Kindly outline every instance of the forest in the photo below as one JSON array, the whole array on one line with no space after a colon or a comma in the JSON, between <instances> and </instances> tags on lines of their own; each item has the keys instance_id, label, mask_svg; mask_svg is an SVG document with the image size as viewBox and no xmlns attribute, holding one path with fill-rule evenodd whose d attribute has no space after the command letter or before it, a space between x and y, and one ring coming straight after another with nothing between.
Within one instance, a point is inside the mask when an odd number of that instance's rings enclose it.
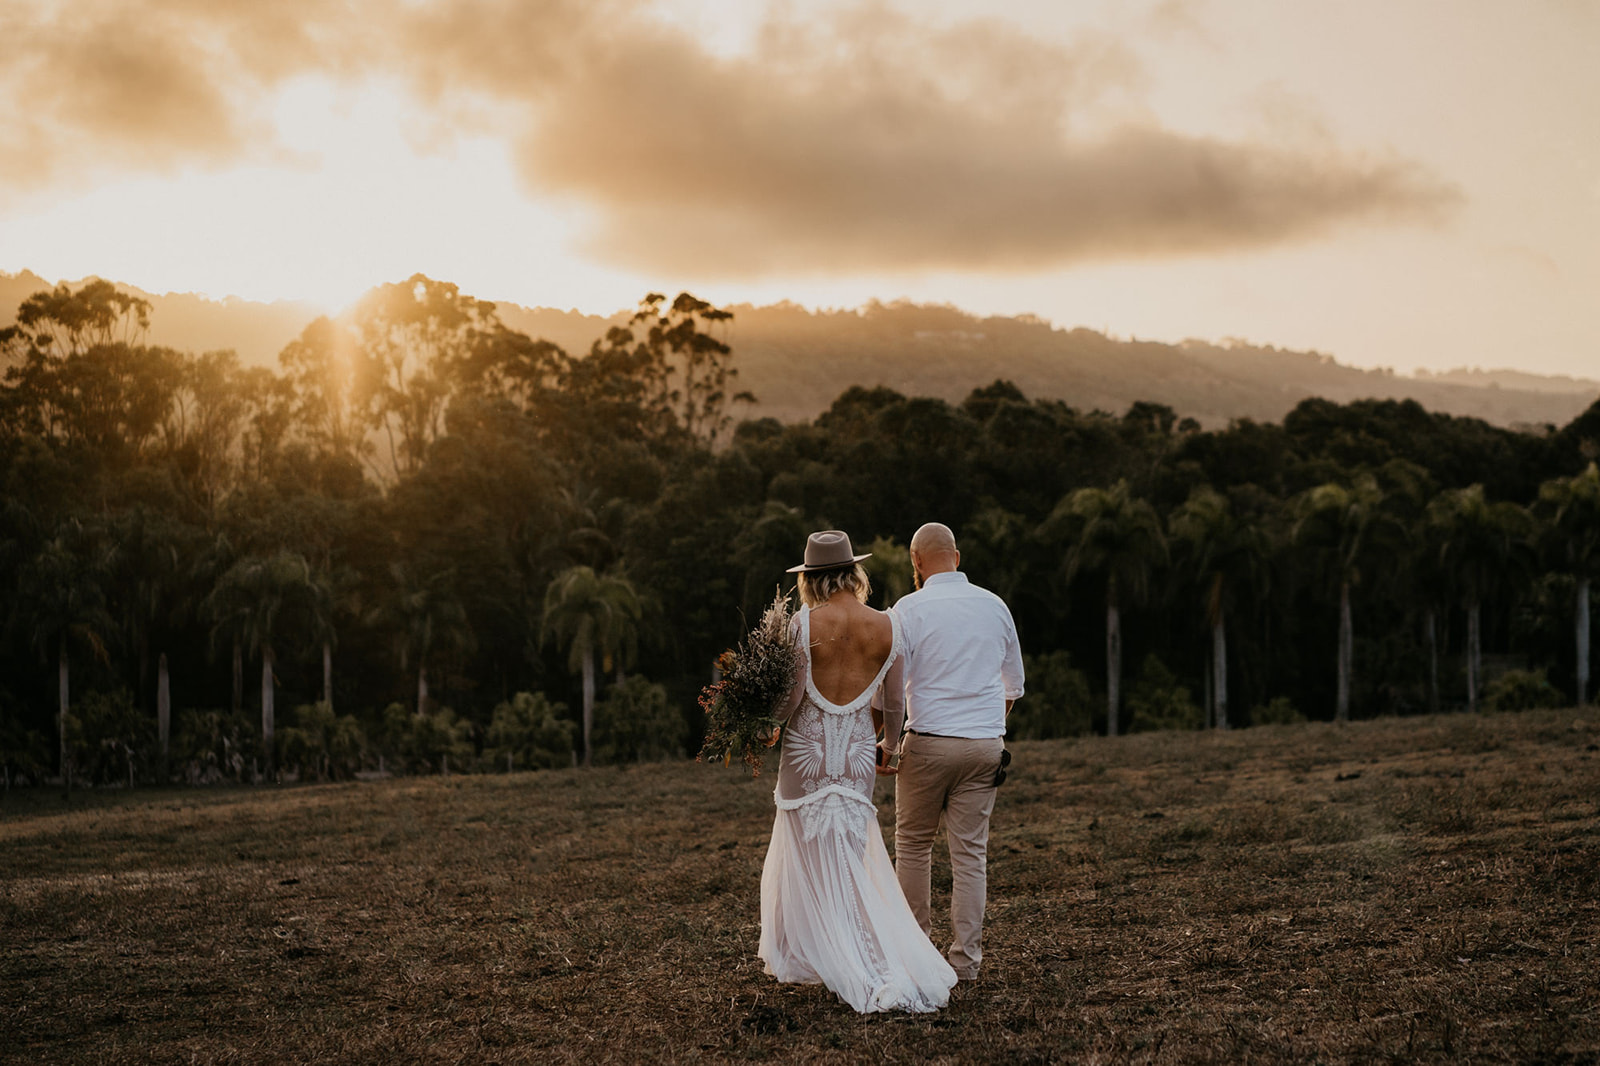
<instances>
[{"instance_id":1,"label":"forest","mask_svg":"<svg viewBox=\"0 0 1600 1066\"><path fill-rule=\"evenodd\" d=\"M577 353L507 326L493 305L422 275L374 289L344 316L314 320L268 367L245 365L233 351L184 352L149 344L151 303L102 281L35 292L0 334L0 589L0 754L6 785L204 783L501 770L681 758L699 749L698 695L716 660L774 595L813 529L843 528L871 558L875 605L887 606L911 588L906 540L923 521L943 521L957 532L967 573L1010 603L1027 656L1028 693L1012 713L1011 736L1026 738L1580 704L1591 696L1589 618L1600 566L1600 401L1565 425L1533 431L1428 411L1414 401L1304 399L1279 422L1238 419L1213 430L1154 401L1107 413L996 381L955 402L840 381L833 404L815 419L779 422L741 385L728 312L688 295L647 295L634 315Z\"/></svg>"}]
</instances>

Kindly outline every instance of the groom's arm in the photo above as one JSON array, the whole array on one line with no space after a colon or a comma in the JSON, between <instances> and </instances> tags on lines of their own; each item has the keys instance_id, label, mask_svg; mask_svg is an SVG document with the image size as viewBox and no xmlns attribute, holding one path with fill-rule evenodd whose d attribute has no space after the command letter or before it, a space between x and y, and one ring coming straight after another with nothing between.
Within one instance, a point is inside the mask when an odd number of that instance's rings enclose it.
<instances>
[{"instance_id":1,"label":"groom's arm","mask_svg":"<svg viewBox=\"0 0 1600 1066\"><path fill-rule=\"evenodd\" d=\"M1025 691L1025 676L1020 647L1014 624L1008 610L1005 617L1005 646L1001 668L1001 679L1005 700L1005 708L1007 715L1016 700L1022 697Z\"/></svg>"}]
</instances>

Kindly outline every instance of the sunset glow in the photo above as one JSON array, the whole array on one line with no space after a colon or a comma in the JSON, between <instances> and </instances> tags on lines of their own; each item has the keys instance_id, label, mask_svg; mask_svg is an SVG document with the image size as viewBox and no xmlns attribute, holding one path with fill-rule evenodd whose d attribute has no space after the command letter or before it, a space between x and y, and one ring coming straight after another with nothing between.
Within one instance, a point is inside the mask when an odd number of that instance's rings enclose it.
<instances>
[{"instance_id":1,"label":"sunset glow","mask_svg":"<svg viewBox=\"0 0 1600 1066\"><path fill-rule=\"evenodd\" d=\"M1332 352L1346 362L1402 368L1497 364L1555 373L1594 373L1600 325L1588 308L1600 279L1600 93L1594 73L1600 9L1584 4L1363 4L1293 8L1242 0L1083 5L942 3L932 8L698 3L507 6L472 22L452 3L372 3L348 11L313 1L274 16L155 3L134 23L93 7L23 5L5 16L35 57L0 59L0 84L31 109L0 121L0 269L68 279L100 274L146 288L342 306L373 285L420 271L489 298L608 314L653 288L689 288L714 300L841 306L905 297L1161 339L1233 337Z\"/></svg>"}]
</instances>

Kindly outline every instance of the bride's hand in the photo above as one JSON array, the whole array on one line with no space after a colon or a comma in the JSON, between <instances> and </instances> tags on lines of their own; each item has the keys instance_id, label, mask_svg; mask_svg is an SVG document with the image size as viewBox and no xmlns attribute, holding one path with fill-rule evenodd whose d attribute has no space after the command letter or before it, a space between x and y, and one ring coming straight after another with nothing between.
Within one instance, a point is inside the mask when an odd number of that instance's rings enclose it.
<instances>
[{"instance_id":1,"label":"bride's hand","mask_svg":"<svg viewBox=\"0 0 1600 1066\"><path fill-rule=\"evenodd\" d=\"M776 725L772 727L769 737L765 742L765 746L769 748L775 746L779 739L782 727Z\"/></svg>"}]
</instances>

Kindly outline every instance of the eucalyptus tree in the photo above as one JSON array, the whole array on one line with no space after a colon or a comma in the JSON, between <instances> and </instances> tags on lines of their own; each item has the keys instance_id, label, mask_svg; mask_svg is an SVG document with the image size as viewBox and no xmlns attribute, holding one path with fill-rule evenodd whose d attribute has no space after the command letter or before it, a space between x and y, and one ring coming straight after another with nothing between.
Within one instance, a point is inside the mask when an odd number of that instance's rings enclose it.
<instances>
[{"instance_id":1,"label":"eucalyptus tree","mask_svg":"<svg viewBox=\"0 0 1600 1066\"><path fill-rule=\"evenodd\" d=\"M1105 581L1107 689L1107 735L1118 734L1122 642L1119 612L1125 604L1137 604L1145 599L1154 572L1167 560L1167 545L1158 514L1149 502L1134 495L1125 479L1108 488L1083 488L1070 493L1057 504L1040 528L1039 537L1064 549L1060 575L1069 583L1080 575L1090 575Z\"/></svg>"},{"instance_id":2,"label":"eucalyptus tree","mask_svg":"<svg viewBox=\"0 0 1600 1066\"><path fill-rule=\"evenodd\" d=\"M243 440L251 407L245 383L248 379L235 352L224 349L182 359L179 377L160 429L166 453L173 458L196 498L209 509L236 485L243 460Z\"/></svg>"},{"instance_id":3,"label":"eucalyptus tree","mask_svg":"<svg viewBox=\"0 0 1600 1066\"><path fill-rule=\"evenodd\" d=\"M1408 537L1401 521L1385 507L1386 496L1373 475L1364 472L1347 485L1331 482L1307 490L1295 501L1299 516L1293 530L1292 541L1314 553L1314 563L1324 583L1337 588L1339 607L1337 664L1336 720L1348 721L1353 680L1353 625L1351 607L1352 590L1376 579L1383 568L1393 563Z\"/></svg>"},{"instance_id":4,"label":"eucalyptus tree","mask_svg":"<svg viewBox=\"0 0 1600 1066\"><path fill-rule=\"evenodd\" d=\"M420 469L430 445L445 431L445 412L461 368L468 365L484 337L502 331L494 304L463 295L456 285L416 274L402 282L378 286L362 297L349 313L349 322L359 343L342 357L354 360L358 369L348 382L369 428L377 432L386 445L387 472L403 476ZM328 384L321 399L322 419L331 434L334 384ZM296 361L292 344L287 364L293 371ZM313 348L318 342L314 336L308 342Z\"/></svg>"},{"instance_id":5,"label":"eucalyptus tree","mask_svg":"<svg viewBox=\"0 0 1600 1066\"><path fill-rule=\"evenodd\" d=\"M684 291L667 304L664 294L648 293L625 325L611 327L583 358L566 360L560 380L561 389L608 424L619 427L636 420L634 428L649 437L659 438L677 435L706 444L713 443L731 425L730 404L756 400L749 392L730 393L738 372L731 364L732 347L715 333L734 316Z\"/></svg>"},{"instance_id":6,"label":"eucalyptus tree","mask_svg":"<svg viewBox=\"0 0 1600 1066\"><path fill-rule=\"evenodd\" d=\"M223 572L202 605L203 614L213 621L213 635L226 631L238 637L252 653L259 652L262 662L261 689L263 742L269 778L275 769L275 666L279 644L285 635L285 623L302 622L314 594L311 568L302 555L286 549L269 554L244 556Z\"/></svg>"},{"instance_id":7,"label":"eucalyptus tree","mask_svg":"<svg viewBox=\"0 0 1600 1066\"><path fill-rule=\"evenodd\" d=\"M379 368L363 347L360 336L349 323L321 317L310 323L279 355L279 362L293 396L292 413L298 434L315 449L355 460L365 458L371 451L368 439L377 384L373 377Z\"/></svg>"},{"instance_id":8,"label":"eucalyptus tree","mask_svg":"<svg viewBox=\"0 0 1600 1066\"><path fill-rule=\"evenodd\" d=\"M1591 658L1590 601L1594 582L1600 579L1600 468L1592 461L1583 472L1570 478L1552 479L1540 487L1539 505L1548 517L1548 533L1558 565L1576 579L1575 622L1577 703L1581 706L1588 702Z\"/></svg>"},{"instance_id":9,"label":"eucalyptus tree","mask_svg":"<svg viewBox=\"0 0 1600 1066\"><path fill-rule=\"evenodd\" d=\"M1482 679L1481 606L1484 599L1508 583L1508 575L1527 550L1531 524L1527 511L1511 501L1487 501L1481 483L1439 493L1429 505L1429 521L1439 532L1440 561L1445 575L1457 591L1467 615L1467 647L1466 678L1469 711L1476 711Z\"/></svg>"},{"instance_id":10,"label":"eucalyptus tree","mask_svg":"<svg viewBox=\"0 0 1600 1066\"><path fill-rule=\"evenodd\" d=\"M596 653L621 660L635 650L642 607L638 593L630 580L618 573L599 574L587 566L575 566L558 575L546 590L541 627L541 644L554 640L567 645L569 669L582 674L582 722L584 766L591 765Z\"/></svg>"},{"instance_id":11,"label":"eucalyptus tree","mask_svg":"<svg viewBox=\"0 0 1600 1066\"><path fill-rule=\"evenodd\" d=\"M1254 585L1259 593L1265 579L1272 549L1271 535L1265 527L1236 513L1228 497L1206 484L1192 490L1187 500L1168 520L1171 536L1185 546L1189 559L1201 579L1206 621L1211 633L1214 721L1216 728L1229 728L1226 619L1239 588Z\"/></svg>"},{"instance_id":12,"label":"eucalyptus tree","mask_svg":"<svg viewBox=\"0 0 1600 1066\"><path fill-rule=\"evenodd\" d=\"M98 279L84 283L76 292L66 283L30 296L18 306L15 317L15 340L44 354L60 358L84 352L93 347L140 343L148 329L152 305L149 301L118 290L108 281Z\"/></svg>"}]
</instances>

